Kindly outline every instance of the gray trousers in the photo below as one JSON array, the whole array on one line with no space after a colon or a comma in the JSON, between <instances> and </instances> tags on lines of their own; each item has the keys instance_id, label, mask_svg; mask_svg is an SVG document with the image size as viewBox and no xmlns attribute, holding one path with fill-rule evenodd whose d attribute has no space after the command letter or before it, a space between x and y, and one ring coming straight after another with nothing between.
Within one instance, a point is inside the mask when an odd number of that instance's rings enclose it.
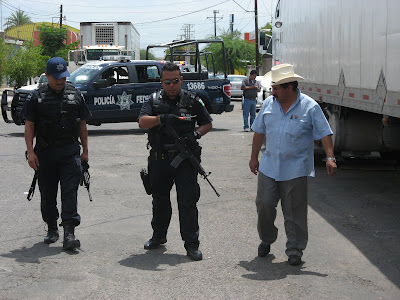
<instances>
[{"instance_id":1,"label":"gray trousers","mask_svg":"<svg viewBox=\"0 0 400 300\"><path fill-rule=\"evenodd\" d=\"M265 244L270 245L276 241L279 230L275 227L274 222L276 218L276 209L280 199L284 218L284 224L287 238L286 251L287 256L292 255L302 256L302 253L307 244L308 238L307 215L307 177L301 177L286 181L277 181L259 172L256 202L258 217L258 221L257 226L260 239Z\"/></svg>"}]
</instances>

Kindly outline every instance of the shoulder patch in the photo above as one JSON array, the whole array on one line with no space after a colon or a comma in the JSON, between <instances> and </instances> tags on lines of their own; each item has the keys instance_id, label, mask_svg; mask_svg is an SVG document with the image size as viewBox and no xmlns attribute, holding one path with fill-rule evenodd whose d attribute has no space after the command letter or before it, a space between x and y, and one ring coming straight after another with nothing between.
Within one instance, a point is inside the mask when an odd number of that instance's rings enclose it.
<instances>
[{"instance_id":1,"label":"shoulder patch","mask_svg":"<svg viewBox=\"0 0 400 300\"><path fill-rule=\"evenodd\" d=\"M198 100L200 104L204 107L205 107L205 105L203 101L199 98Z\"/></svg>"}]
</instances>

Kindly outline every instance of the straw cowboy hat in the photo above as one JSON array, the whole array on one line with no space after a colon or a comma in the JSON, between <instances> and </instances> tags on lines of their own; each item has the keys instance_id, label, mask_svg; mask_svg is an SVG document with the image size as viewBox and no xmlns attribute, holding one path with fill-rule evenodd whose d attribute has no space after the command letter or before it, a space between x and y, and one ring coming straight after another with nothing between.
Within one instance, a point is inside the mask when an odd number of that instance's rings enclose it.
<instances>
[{"instance_id":1,"label":"straw cowboy hat","mask_svg":"<svg viewBox=\"0 0 400 300\"><path fill-rule=\"evenodd\" d=\"M289 64L281 64L271 68L271 85L273 86L291 82L302 80L304 80L304 78L294 73L294 69L293 65Z\"/></svg>"}]
</instances>

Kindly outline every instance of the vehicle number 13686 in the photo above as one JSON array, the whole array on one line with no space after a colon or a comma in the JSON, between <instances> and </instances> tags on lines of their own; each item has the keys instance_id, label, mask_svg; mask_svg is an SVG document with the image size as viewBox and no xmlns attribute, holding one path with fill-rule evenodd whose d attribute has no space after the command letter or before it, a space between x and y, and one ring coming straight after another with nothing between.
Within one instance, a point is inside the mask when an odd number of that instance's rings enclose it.
<instances>
[{"instance_id":1,"label":"vehicle number 13686","mask_svg":"<svg viewBox=\"0 0 400 300\"><path fill-rule=\"evenodd\" d=\"M187 89L190 90L199 90L203 89L204 91L205 87L205 83L203 82L188 82L187 85Z\"/></svg>"}]
</instances>

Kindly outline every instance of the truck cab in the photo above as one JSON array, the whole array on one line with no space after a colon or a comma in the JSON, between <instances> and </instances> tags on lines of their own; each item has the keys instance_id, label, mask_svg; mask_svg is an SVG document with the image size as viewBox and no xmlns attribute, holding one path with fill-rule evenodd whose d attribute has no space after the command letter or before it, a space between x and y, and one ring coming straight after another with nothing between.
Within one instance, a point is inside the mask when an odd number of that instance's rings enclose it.
<instances>
[{"instance_id":1,"label":"truck cab","mask_svg":"<svg viewBox=\"0 0 400 300\"><path fill-rule=\"evenodd\" d=\"M83 46L82 49L69 50L68 55L68 69L70 73L72 73L83 65L89 62L97 61L101 60L104 56L128 56L132 59L136 58L135 57L135 52L132 50L126 50L125 46L107 45L95 45L91 46Z\"/></svg>"}]
</instances>

